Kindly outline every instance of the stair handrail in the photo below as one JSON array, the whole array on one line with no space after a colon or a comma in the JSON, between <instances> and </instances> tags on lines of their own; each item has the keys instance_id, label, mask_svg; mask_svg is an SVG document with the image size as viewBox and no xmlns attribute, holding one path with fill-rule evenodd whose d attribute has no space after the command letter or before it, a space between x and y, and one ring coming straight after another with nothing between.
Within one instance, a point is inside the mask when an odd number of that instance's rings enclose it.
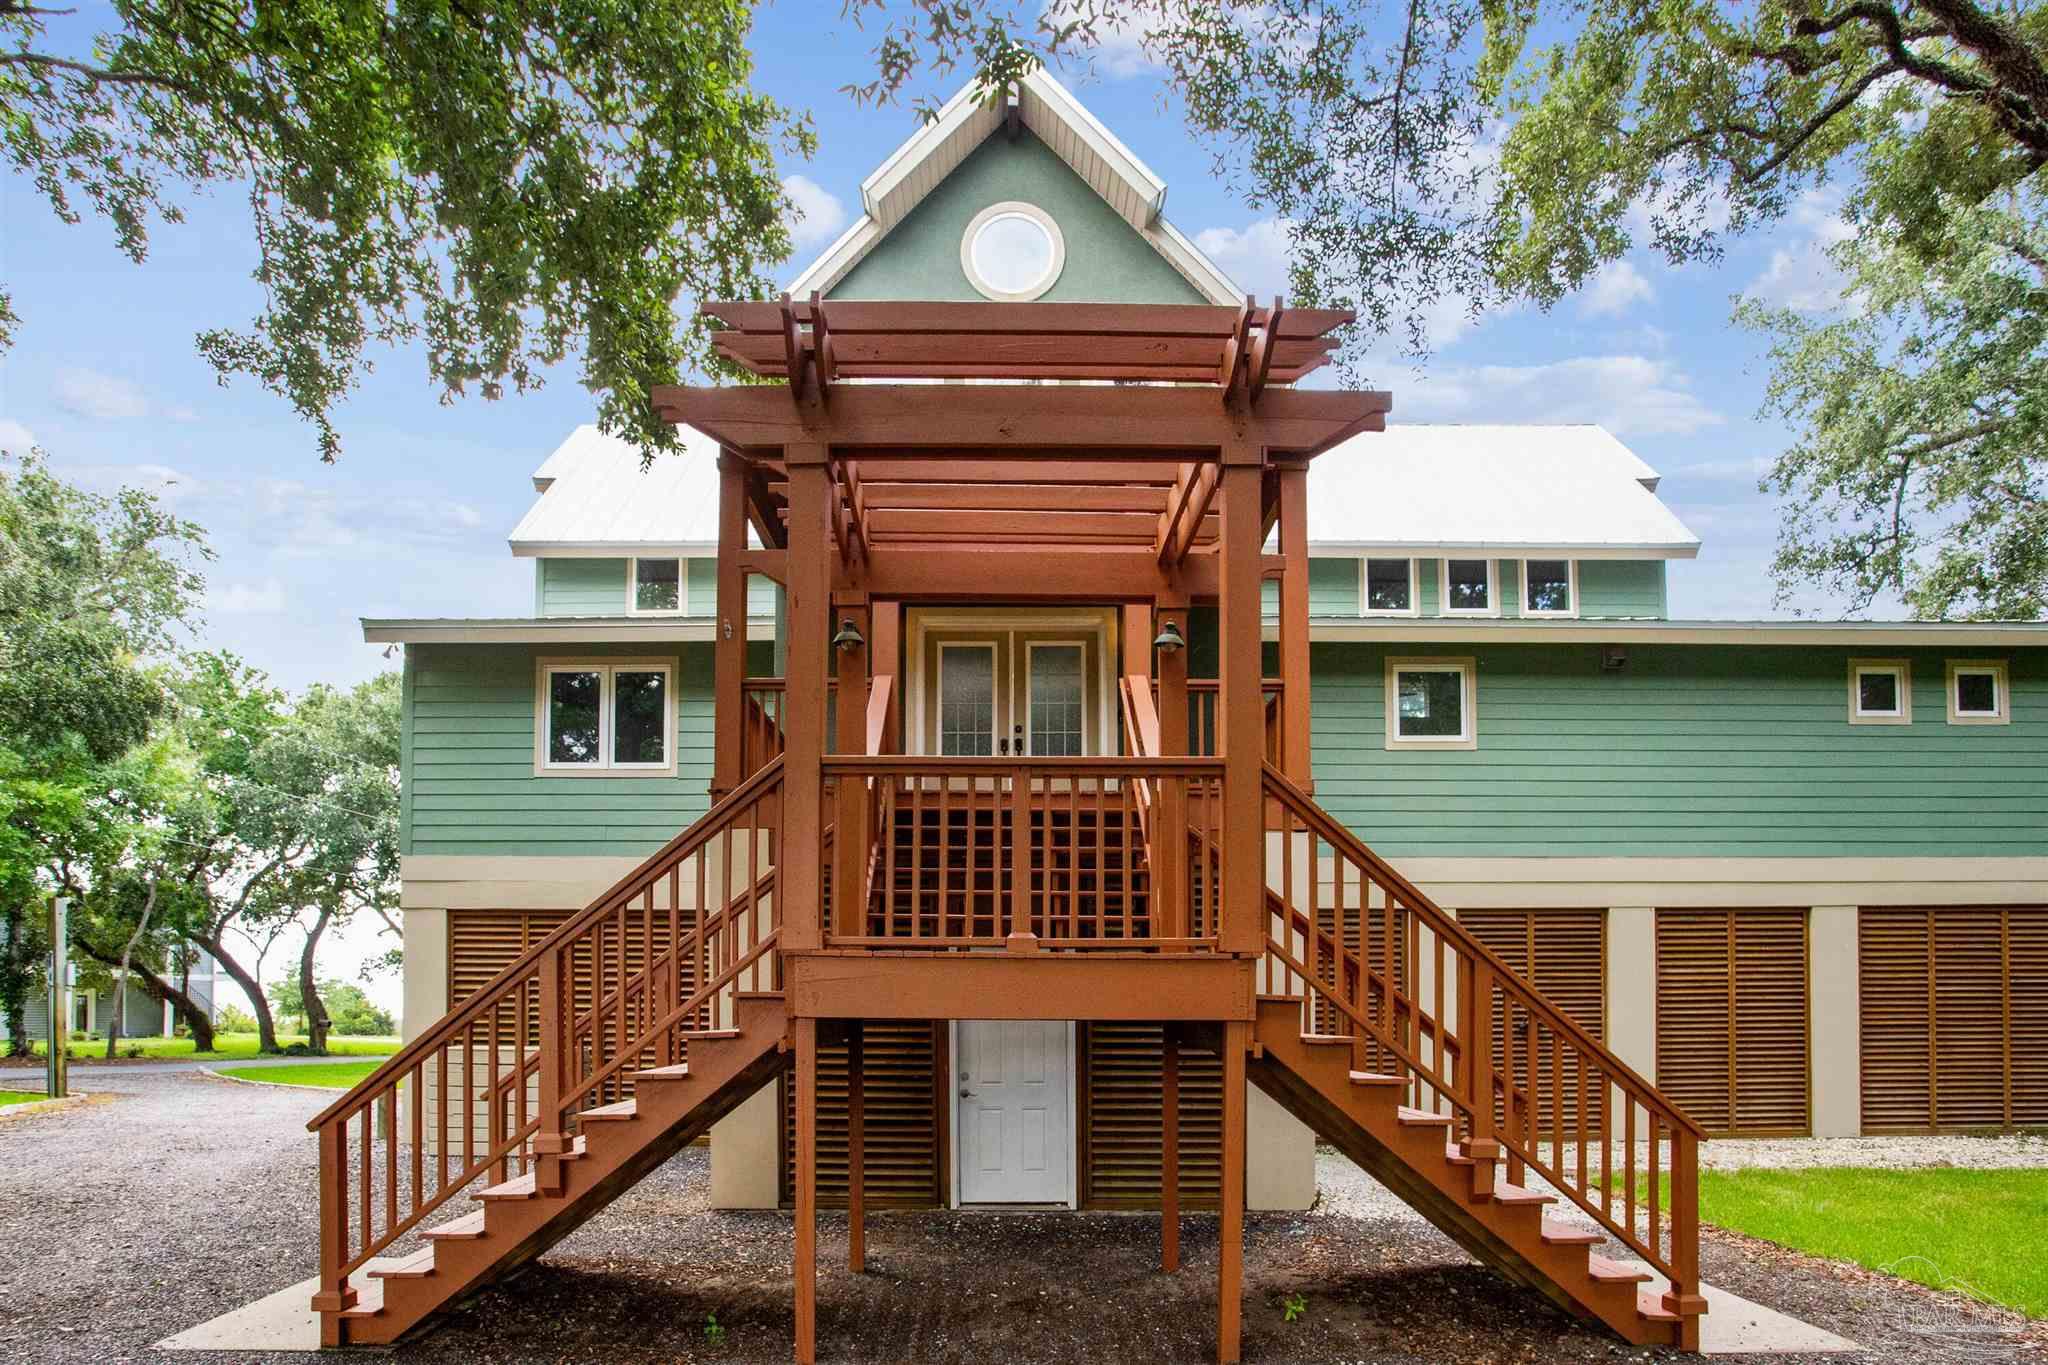
<instances>
[{"instance_id":1,"label":"stair handrail","mask_svg":"<svg viewBox=\"0 0 2048 1365\"><path fill-rule=\"evenodd\" d=\"M1390 899L1463 960L1456 984L1463 1041L1455 1080L1422 1066L1401 1046L1326 987L1268 932L1267 950L1303 979L1306 1006L1317 994L1358 1023L1465 1120L1467 1153L1485 1157L1504 1149L1516 1180L1524 1164L1544 1175L1552 1187L1672 1280L1666 1309L1689 1315L1704 1311L1698 1280L1697 1145L1706 1136L1697 1121L1587 1031L1270 763L1264 769L1266 794L1304 829L1372 878ZM1562 1095L1552 1103L1551 1160L1542 1159L1540 1130L1533 1141L1517 1141L1515 1116L1523 1115L1522 1138L1537 1127L1537 1097L1516 1087L1512 1066L1498 1066L1490 1055L1494 988L1502 992L1504 1028L1517 1008L1579 1054L1578 1179L1564 1169ZM1607 1096L1601 1093L1601 1199L1587 1193L1590 1166L1585 1153L1586 1063L1596 1065L1605 1084L1619 1089L1626 1106L1621 1220L1614 1216L1615 1195L1606 1156L1613 1135L1606 1128ZM1398 981L1380 980L1363 942L1355 953L1333 935L1336 962L1356 958L1356 972L1379 988L1393 1018ZM1671 1252L1664 1254L1660 1233L1659 1127L1669 1129L1671 1145L1669 1207L1661 1219ZM1636 1110L1648 1115L1647 1195L1639 1196L1635 1186ZM1418 1028L1427 1011L1413 992L1401 993ZM1635 1229L1638 1199L1647 1202L1647 1234ZM1495 1124L1495 1100L1502 1104L1505 1124ZM1536 1060L1524 1054L1533 1082ZM1361 917L1367 910L1361 886Z\"/></svg>"}]
</instances>

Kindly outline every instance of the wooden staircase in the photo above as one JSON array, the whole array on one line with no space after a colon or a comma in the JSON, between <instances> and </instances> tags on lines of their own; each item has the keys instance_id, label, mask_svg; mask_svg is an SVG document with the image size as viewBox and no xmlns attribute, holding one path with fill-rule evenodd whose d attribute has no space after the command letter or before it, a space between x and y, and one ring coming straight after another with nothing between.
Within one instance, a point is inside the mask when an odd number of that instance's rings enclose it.
<instances>
[{"instance_id":1,"label":"wooden staircase","mask_svg":"<svg viewBox=\"0 0 2048 1365\"><path fill-rule=\"evenodd\" d=\"M628 1073L634 1093L625 1099L579 1112L574 1141L556 1160L552 1188L543 1187L546 1163L470 1194L477 1207L467 1214L421 1229L424 1248L405 1257L369 1265L355 1304L337 1315L348 1344L387 1344L456 1300L546 1251L786 1068L785 1005L779 994L738 995L731 1028L687 1032L689 1062Z\"/></svg>"}]
</instances>

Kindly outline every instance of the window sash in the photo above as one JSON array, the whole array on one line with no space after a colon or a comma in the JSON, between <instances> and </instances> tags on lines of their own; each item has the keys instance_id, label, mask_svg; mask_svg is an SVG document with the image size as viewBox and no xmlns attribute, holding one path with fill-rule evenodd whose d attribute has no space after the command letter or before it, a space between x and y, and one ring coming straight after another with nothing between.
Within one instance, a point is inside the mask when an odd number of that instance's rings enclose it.
<instances>
[{"instance_id":1,"label":"window sash","mask_svg":"<svg viewBox=\"0 0 2048 1365\"><path fill-rule=\"evenodd\" d=\"M603 767L608 745L606 730L606 698L609 691L604 669L572 666L550 666L544 669L544 685L541 703L543 710L543 767L583 770ZM556 758L557 721L556 680L561 677L589 676L596 680L595 725L590 759L585 760Z\"/></svg>"},{"instance_id":2,"label":"window sash","mask_svg":"<svg viewBox=\"0 0 2048 1365\"><path fill-rule=\"evenodd\" d=\"M582 774L612 772L643 774L667 774L676 771L677 715L678 702L675 693L675 666L669 661L624 661L600 663L565 661L542 663L540 670L538 773ZM661 755L659 761L628 761L617 758L618 727L618 675L659 675ZM575 675L591 676L597 679L595 750L591 760L558 760L555 756L556 722L554 691L556 678Z\"/></svg>"},{"instance_id":3,"label":"window sash","mask_svg":"<svg viewBox=\"0 0 2048 1365\"><path fill-rule=\"evenodd\" d=\"M1399 665L1394 668L1394 694L1389 703L1397 708L1394 720L1394 737L1398 742L1422 744L1464 742L1472 737L1469 671L1463 665ZM1457 680L1458 729L1453 733L1417 733L1406 730L1406 678L1448 674Z\"/></svg>"},{"instance_id":4,"label":"window sash","mask_svg":"<svg viewBox=\"0 0 2048 1365\"><path fill-rule=\"evenodd\" d=\"M1521 563L1522 614L1533 617L1568 617L1577 615L1579 607L1576 589L1576 562L1569 559L1524 559ZM1534 570L1537 565L1563 565L1561 581L1564 587L1565 605L1561 607L1539 607L1533 604ZM1555 576L1546 576L1544 583L1553 585L1561 580Z\"/></svg>"},{"instance_id":5,"label":"window sash","mask_svg":"<svg viewBox=\"0 0 2048 1365\"><path fill-rule=\"evenodd\" d=\"M1952 701L1956 715L1972 717L1995 717L2003 714L2004 698L1999 670L1985 667L1956 668L1953 678L1954 693ZM1982 678L1990 684L1990 704L1982 708L1965 705L1963 694L1964 682Z\"/></svg>"},{"instance_id":6,"label":"window sash","mask_svg":"<svg viewBox=\"0 0 2048 1365\"><path fill-rule=\"evenodd\" d=\"M688 560L678 556L629 557L626 587L628 615L685 615L688 607ZM641 565L671 564L675 564L675 602L673 606L641 606Z\"/></svg>"},{"instance_id":7,"label":"window sash","mask_svg":"<svg viewBox=\"0 0 2048 1365\"><path fill-rule=\"evenodd\" d=\"M1856 715L1863 717L1894 718L1904 715L1904 689L1900 670L1888 666L1857 669L1855 697ZM1892 686L1892 705L1888 707L1874 707L1866 704L1864 688L1866 679L1888 678Z\"/></svg>"},{"instance_id":8,"label":"window sash","mask_svg":"<svg viewBox=\"0 0 2048 1365\"><path fill-rule=\"evenodd\" d=\"M664 666L621 666L608 671L608 701L607 714L611 721L611 733L606 744L611 767L625 769L667 769L672 759L672 727L673 702L670 670ZM623 676L644 676L658 679L659 708L655 716L661 756L653 760L629 760L620 757L618 751L622 738L621 693L618 680Z\"/></svg>"},{"instance_id":9,"label":"window sash","mask_svg":"<svg viewBox=\"0 0 2048 1365\"><path fill-rule=\"evenodd\" d=\"M1442 560L1440 611L1446 615L1497 615L1498 605L1495 563L1492 559L1446 558ZM1453 564L1463 566L1478 565L1483 566L1484 603L1478 606L1464 606L1454 605L1453 591L1458 581L1453 575Z\"/></svg>"},{"instance_id":10,"label":"window sash","mask_svg":"<svg viewBox=\"0 0 2048 1365\"><path fill-rule=\"evenodd\" d=\"M1368 556L1361 561L1360 615L1416 615L1419 608L1414 559L1406 558ZM1402 595L1405 600L1398 606L1377 606L1372 602L1374 566L1400 566L1404 582Z\"/></svg>"}]
</instances>

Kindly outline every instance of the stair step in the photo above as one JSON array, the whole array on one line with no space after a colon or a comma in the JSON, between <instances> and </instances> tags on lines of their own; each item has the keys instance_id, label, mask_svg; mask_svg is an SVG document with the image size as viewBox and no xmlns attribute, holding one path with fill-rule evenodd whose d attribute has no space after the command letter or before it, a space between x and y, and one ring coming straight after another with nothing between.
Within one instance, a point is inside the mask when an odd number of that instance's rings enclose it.
<instances>
[{"instance_id":1,"label":"stair step","mask_svg":"<svg viewBox=\"0 0 2048 1365\"><path fill-rule=\"evenodd\" d=\"M687 1063L645 1070L633 1071L628 1078L635 1081L646 1080L685 1080L690 1075Z\"/></svg>"},{"instance_id":2,"label":"stair step","mask_svg":"<svg viewBox=\"0 0 2048 1365\"><path fill-rule=\"evenodd\" d=\"M1607 1239L1597 1232L1545 1218L1541 1226L1541 1240L1547 1244L1556 1245L1599 1245Z\"/></svg>"},{"instance_id":3,"label":"stair step","mask_svg":"<svg viewBox=\"0 0 2048 1365\"><path fill-rule=\"evenodd\" d=\"M742 1031L735 1028L686 1031L681 1035L684 1039L692 1041L704 1041L734 1039L742 1037Z\"/></svg>"},{"instance_id":4,"label":"stair step","mask_svg":"<svg viewBox=\"0 0 2048 1365\"><path fill-rule=\"evenodd\" d=\"M395 1263L370 1269L369 1274L376 1279L412 1279L423 1278L433 1273L435 1266L435 1249L430 1245L422 1250Z\"/></svg>"},{"instance_id":5,"label":"stair step","mask_svg":"<svg viewBox=\"0 0 2048 1365\"><path fill-rule=\"evenodd\" d=\"M1536 1192L1522 1187L1504 1183L1496 1183L1491 1197L1495 1202L1510 1205L1549 1205L1557 1202L1556 1196Z\"/></svg>"},{"instance_id":6,"label":"stair step","mask_svg":"<svg viewBox=\"0 0 2048 1365\"><path fill-rule=\"evenodd\" d=\"M1648 1283L1654 1278L1650 1272L1638 1265L1619 1262L1592 1253L1588 1258L1588 1272L1595 1281L1603 1283Z\"/></svg>"},{"instance_id":7,"label":"stair step","mask_svg":"<svg viewBox=\"0 0 2048 1365\"><path fill-rule=\"evenodd\" d=\"M1662 1323L1677 1323L1680 1317L1664 1307L1662 1303L1662 1290L1654 1288L1644 1287L1637 1290L1637 1310L1640 1315L1649 1320Z\"/></svg>"},{"instance_id":8,"label":"stair step","mask_svg":"<svg viewBox=\"0 0 2048 1365\"><path fill-rule=\"evenodd\" d=\"M355 1305L342 1311L340 1316L345 1319L364 1319L376 1317L383 1312L383 1281L371 1278L359 1278L351 1276L350 1287L356 1290L357 1298Z\"/></svg>"},{"instance_id":9,"label":"stair step","mask_svg":"<svg viewBox=\"0 0 2048 1365\"><path fill-rule=\"evenodd\" d=\"M1351 1035L1302 1033L1300 1037L1302 1043L1310 1045L1327 1046L1349 1046L1356 1042L1355 1037Z\"/></svg>"},{"instance_id":10,"label":"stair step","mask_svg":"<svg viewBox=\"0 0 2048 1365\"><path fill-rule=\"evenodd\" d=\"M1454 1141L1446 1143L1444 1159L1453 1165L1470 1166L1478 1164L1477 1158L1466 1155L1460 1143ZM1497 1156L1491 1159L1492 1163L1497 1165L1503 1158Z\"/></svg>"},{"instance_id":11,"label":"stair step","mask_svg":"<svg viewBox=\"0 0 2048 1365\"><path fill-rule=\"evenodd\" d=\"M1434 1126L1448 1128L1454 1124L1455 1118L1451 1115L1437 1114L1402 1106L1396 1110L1397 1121L1403 1126L1418 1127Z\"/></svg>"},{"instance_id":12,"label":"stair step","mask_svg":"<svg viewBox=\"0 0 2048 1365\"><path fill-rule=\"evenodd\" d=\"M577 1116L581 1121L627 1120L637 1117L637 1102L633 1097L614 1103L582 1111Z\"/></svg>"},{"instance_id":13,"label":"stair step","mask_svg":"<svg viewBox=\"0 0 2048 1365\"><path fill-rule=\"evenodd\" d=\"M484 1201L507 1200L522 1200L534 1197L537 1191L535 1177L532 1171L497 1185L491 1186L477 1192L472 1198Z\"/></svg>"},{"instance_id":14,"label":"stair step","mask_svg":"<svg viewBox=\"0 0 2048 1365\"><path fill-rule=\"evenodd\" d=\"M1353 1070L1348 1074L1352 1084L1366 1086L1406 1086L1406 1077L1379 1074Z\"/></svg>"},{"instance_id":15,"label":"stair step","mask_svg":"<svg viewBox=\"0 0 2048 1365\"><path fill-rule=\"evenodd\" d=\"M483 1237L486 1229L486 1216L482 1209L446 1223L423 1230L422 1236L431 1240L467 1240Z\"/></svg>"}]
</instances>

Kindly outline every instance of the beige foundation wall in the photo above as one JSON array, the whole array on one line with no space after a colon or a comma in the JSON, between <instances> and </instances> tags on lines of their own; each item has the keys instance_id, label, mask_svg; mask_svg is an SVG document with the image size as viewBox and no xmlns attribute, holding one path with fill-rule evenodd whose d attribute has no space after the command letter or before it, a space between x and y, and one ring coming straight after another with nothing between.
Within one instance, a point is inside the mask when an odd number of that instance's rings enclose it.
<instances>
[{"instance_id":1,"label":"beige foundation wall","mask_svg":"<svg viewBox=\"0 0 2048 1365\"><path fill-rule=\"evenodd\" d=\"M1247 1083L1246 1131L1246 1206L1253 1211L1299 1211L1308 1209L1316 1198L1315 1133L1257 1087Z\"/></svg>"},{"instance_id":2,"label":"beige foundation wall","mask_svg":"<svg viewBox=\"0 0 2048 1365\"><path fill-rule=\"evenodd\" d=\"M711 1207L722 1209L773 1209L779 1206L778 1133L780 1123L779 1086L771 1081L711 1128Z\"/></svg>"},{"instance_id":3,"label":"beige foundation wall","mask_svg":"<svg viewBox=\"0 0 2048 1365\"><path fill-rule=\"evenodd\" d=\"M1855 1136L1861 1132L1859 907L1849 906L1813 906L1809 918L1809 953L1811 1102L1813 1133L1816 1137Z\"/></svg>"}]
</instances>

